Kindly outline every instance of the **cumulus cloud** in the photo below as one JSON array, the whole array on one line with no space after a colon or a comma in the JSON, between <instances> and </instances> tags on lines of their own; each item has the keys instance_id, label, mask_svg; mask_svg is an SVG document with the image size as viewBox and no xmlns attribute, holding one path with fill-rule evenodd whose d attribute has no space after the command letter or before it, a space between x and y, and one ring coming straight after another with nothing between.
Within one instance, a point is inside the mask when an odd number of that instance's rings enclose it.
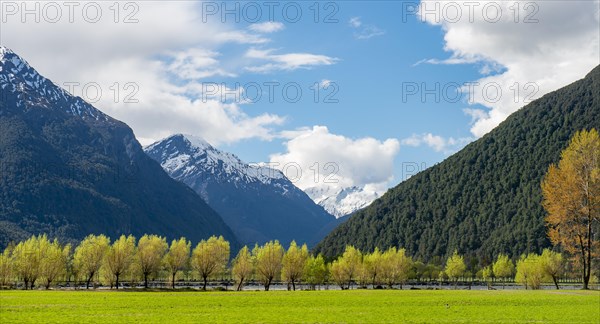
<instances>
[{"instance_id":1,"label":"cumulus cloud","mask_svg":"<svg viewBox=\"0 0 600 324\"><path fill-rule=\"evenodd\" d=\"M464 110L475 120L470 131L477 137L483 136L512 113L532 100L579 79L600 63L600 51L598 27L600 23L599 1L532 1L525 3L521 1L429 1L421 1L418 17L429 24L441 26L444 31L445 50L451 53L451 57L446 59L425 59L418 63L445 64L481 64L480 74L487 76L478 79L474 87L462 89L469 93L470 103L484 105L489 110Z\"/></svg>"},{"instance_id":2,"label":"cumulus cloud","mask_svg":"<svg viewBox=\"0 0 600 324\"><path fill-rule=\"evenodd\" d=\"M252 31L260 33L271 33L279 31L284 29L284 24L280 22L268 21L266 22L251 24L248 28Z\"/></svg>"},{"instance_id":3,"label":"cumulus cloud","mask_svg":"<svg viewBox=\"0 0 600 324\"><path fill-rule=\"evenodd\" d=\"M102 14L97 22L91 23L85 20L91 18L82 16L82 6L75 7L73 22L69 22L68 7L63 6L63 18L53 24L42 18L41 23L22 22L20 14L7 17L0 30L1 44L10 48L23 57L42 74L62 86L76 82L80 84L72 88L73 94L90 101L83 91L85 86L92 84L94 90L99 87L102 93L101 97L91 103L108 114L129 124L144 145L174 133L192 133L203 137L215 144L233 142L249 138L271 139L274 135L274 128L283 123L284 117L270 114L247 115L237 103L225 103L214 97L198 98L202 91L201 81L211 77L235 77L236 73L230 72L220 61L219 48L226 44L241 46L267 43L268 39L249 31L237 30L226 24L216 23L202 23L198 3L190 1L174 2L143 1L132 3L134 7L121 6L120 22L115 23L113 3L99 2ZM133 19L130 23L124 23L126 17Z\"/></svg>"},{"instance_id":4,"label":"cumulus cloud","mask_svg":"<svg viewBox=\"0 0 600 324\"><path fill-rule=\"evenodd\" d=\"M386 190L389 182L393 177L394 159L399 152L400 142L395 139L389 139L382 141L372 138L351 139L340 135L330 133L327 127L321 126L285 132L280 135L288 139L285 145L287 152L270 156L271 165L287 173L289 177L296 180L295 184L302 189L314 187L344 188L352 186L367 188L381 192ZM297 169L301 170L301 174L296 173Z\"/></svg>"},{"instance_id":5,"label":"cumulus cloud","mask_svg":"<svg viewBox=\"0 0 600 324\"><path fill-rule=\"evenodd\" d=\"M234 73L228 72L219 67L219 63L218 59L219 53L200 48L192 48L187 50L171 53L172 61L167 68L171 72L181 79L193 80L209 78L214 76L233 77L238 76Z\"/></svg>"},{"instance_id":6,"label":"cumulus cloud","mask_svg":"<svg viewBox=\"0 0 600 324\"><path fill-rule=\"evenodd\" d=\"M473 139L469 137L456 139L452 137L447 138L429 133L424 134L414 134L410 137L403 139L401 142L402 145L417 147L423 145L425 145L431 148L437 152L441 152L445 154L449 154L454 153L459 150L467 144L473 140Z\"/></svg>"},{"instance_id":7,"label":"cumulus cloud","mask_svg":"<svg viewBox=\"0 0 600 324\"><path fill-rule=\"evenodd\" d=\"M305 69L309 69L316 66L329 65L335 64L338 60L337 58L321 55L306 53L298 53L274 54L274 49L264 49L250 48L245 54L246 58L268 61L268 63L255 66L246 67L246 70L259 73L265 73L280 70L289 71L302 68Z\"/></svg>"},{"instance_id":8,"label":"cumulus cloud","mask_svg":"<svg viewBox=\"0 0 600 324\"><path fill-rule=\"evenodd\" d=\"M351 27L355 29L354 36L356 39L363 40L369 39L373 37L380 36L385 34L385 30L382 29L374 25L370 24L363 24L360 17L352 17L348 22Z\"/></svg>"}]
</instances>

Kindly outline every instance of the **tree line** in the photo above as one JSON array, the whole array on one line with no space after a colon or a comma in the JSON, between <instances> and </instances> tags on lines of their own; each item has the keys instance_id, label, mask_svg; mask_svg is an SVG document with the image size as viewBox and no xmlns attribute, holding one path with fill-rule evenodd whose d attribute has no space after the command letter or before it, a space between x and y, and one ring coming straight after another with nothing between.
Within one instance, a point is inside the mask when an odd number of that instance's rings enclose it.
<instances>
[{"instance_id":1,"label":"tree line","mask_svg":"<svg viewBox=\"0 0 600 324\"><path fill-rule=\"evenodd\" d=\"M46 235L34 236L17 244L9 245L0 256L0 285L5 286L21 284L27 289L40 282L47 288L61 279L85 281L87 287L98 282L118 289L123 278L128 277L131 282L142 281L146 289L150 278L168 277L174 289L178 274L187 273L202 281L204 291L210 279L228 276L235 281L238 291L250 280L258 280L267 291L273 283L278 281L286 283L294 291L297 284L304 283L313 289L322 284L335 283L345 290L354 284L365 287L386 285L391 288L398 284L400 288L410 279L451 280L456 285L460 279L477 278L491 283L495 278L505 281L510 278L530 289L539 289L542 283L552 281L558 290L558 279L565 277L580 278L584 289L599 278L592 274L600 253L600 136L596 129L577 132L561 155L560 163L550 165L541 185L543 197L542 205L547 210L546 223L550 240L566 257L554 250L544 249L541 254L531 253L523 255L514 262L507 255L499 254L494 261L478 270L476 263L467 265L456 249L443 266L440 261L426 264L412 258L404 248L392 247L383 252L376 248L371 253L363 253L352 245L347 245L342 255L331 262L326 262L322 254L312 255L306 245L299 246L293 241L287 250L277 241L270 241L261 246L256 245L250 250L246 245L230 263L230 244L222 237L213 236L200 242L191 251L191 242L184 238L167 243L166 238L155 235L144 235L137 242L135 237L123 235L113 242L105 235L89 235L72 251L71 244L63 245L56 239L50 241Z\"/></svg>"},{"instance_id":2,"label":"tree line","mask_svg":"<svg viewBox=\"0 0 600 324\"><path fill-rule=\"evenodd\" d=\"M327 284L334 284L348 290L351 286L379 288L401 288L409 282L450 282L457 285L459 280L487 282L491 286L492 281L515 281L531 289L539 289L542 283L552 282L558 290L560 278L575 277L562 254L546 249L541 255L531 254L521 256L515 264L507 255L500 254L494 263L474 272L456 251L442 264L425 264L409 256L405 249L393 247L381 252L377 247L372 253L364 253L352 246L347 246L343 254L331 262L326 262L322 255L311 255L306 245L299 246L293 241L286 250L278 241L270 241L261 246L257 245L251 249L246 246L239 250L235 258L230 259L230 244L222 237L214 236L200 242L192 249L191 242L184 238L167 243L166 238L155 235L144 235L138 240L132 236L123 235L113 242L105 235L88 235L74 250L70 244L62 245L57 239L51 240L45 235L39 235L9 246L0 256L0 286L30 289L41 286L47 289L61 282L71 282L73 286L85 285L86 289L100 284L112 288L119 289L125 280L132 284L142 284L146 289L152 281L168 281L172 290L184 276L200 282L205 291L210 280L225 280L233 282L236 290L240 290L252 280L262 284L267 291L274 283L287 284L289 290L296 290L300 283L311 290Z\"/></svg>"}]
</instances>

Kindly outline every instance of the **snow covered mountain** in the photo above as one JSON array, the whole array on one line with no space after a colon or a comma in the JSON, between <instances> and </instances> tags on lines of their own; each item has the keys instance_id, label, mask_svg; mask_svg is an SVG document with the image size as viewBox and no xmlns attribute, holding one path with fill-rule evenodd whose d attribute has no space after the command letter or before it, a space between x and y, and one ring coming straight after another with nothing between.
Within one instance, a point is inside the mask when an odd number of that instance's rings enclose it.
<instances>
[{"instance_id":1,"label":"snow covered mountain","mask_svg":"<svg viewBox=\"0 0 600 324\"><path fill-rule=\"evenodd\" d=\"M92 119L97 121L114 122L116 121L89 104L79 97L73 96L68 92L42 76L25 61L8 48L0 46L0 89L5 93L16 93L18 98L16 102L17 108L27 110L31 107L44 108L51 110L60 110L74 116L78 116L85 120Z\"/></svg>"},{"instance_id":2,"label":"snow covered mountain","mask_svg":"<svg viewBox=\"0 0 600 324\"><path fill-rule=\"evenodd\" d=\"M145 148L146 153L160 164L172 177L185 183L197 192L212 207L219 213L241 241L246 244L262 243L278 238L284 245L294 240L299 243L315 244L331 230L336 222L335 218L314 202L302 191L293 184L279 171L267 167L247 164L231 153L220 151L202 139L189 135L178 134L160 141Z\"/></svg>"},{"instance_id":3,"label":"snow covered mountain","mask_svg":"<svg viewBox=\"0 0 600 324\"><path fill-rule=\"evenodd\" d=\"M368 206L376 199L380 197L380 194L374 191L368 191L362 188L354 186L346 188L340 189L333 187L311 187L304 190L313 200L331 214L338 218L348 215Z\"/></svg>"},{"instance_id":4,"label":"snow covered mountain","mask_svg":"<svg viewBox=\"0 0 600 324\"><path fill-rule=\"evenodd\" d=\"M131 129L124 123L108 116L81 99L72 95L41 75L23 59L7 48L0 46L0 249L11 241L20 241L34 234L44 233L66 241L77 241L91 233L107 235L114 239L123 234L132 234L138 237L146 233L161 235L171 239L183 236L194 242L216 235L222 235L237 247L238 241L223 219L190 188L173 179L153 160L146 155Z\"/></svg>"}]
</instances>

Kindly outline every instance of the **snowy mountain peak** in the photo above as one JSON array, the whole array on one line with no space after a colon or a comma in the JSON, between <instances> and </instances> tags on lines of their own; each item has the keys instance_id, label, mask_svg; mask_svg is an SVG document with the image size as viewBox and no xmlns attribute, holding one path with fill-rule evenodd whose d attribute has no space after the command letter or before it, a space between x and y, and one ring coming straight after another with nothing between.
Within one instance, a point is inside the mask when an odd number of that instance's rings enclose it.
<instances>
[{"instance_id":1,"label":"snowy mountain peak","mask_svg":"<svg viewBox=\"0 0 600 324\"><path fill-rule=\"evenodd\" d=\"M232 182L238 184L256 182L268 184L282 180L282 184L286 186L292 185L285 177L281 171L263 166L246 164L233 154L219 150L200 137L189 135L177 134L146 147L145 151L150 155L159 155L162 167L176 178L186 178L196 174L209 175L219 182ZM281 187L287 191L288 189Z\"/></svg>"},{"instance_id":2,"label":"snowy mountain peak","mask_svg":"<svg viewBox=\"0 0 600 324\"><path fill-rule=\"evenodd\" d=\"M201 138L194 136L177 134L153 144L145 148L146 154L159 163L171 177L184 183L194 190L213 208L221 215L243 244L253 245L260 244L276 239L286 245L293 240L300 243L315 244L323 238L337 223L336 219L313 201L309 196L297 187L279 171L264 165L249 165L231 153L220 151Z\"/></svg>"},{"instance_id":3,"label":"snowy mountain peak","mask_svg":"<svg viewBox=\"0 0 600 324\"><path fill-rule=\"evenodd\" d=\"M0 46L0 88L6 98L10 95L15 97L15 106L27 111L30 107L45 108L53 110L59 110L71 115L80 117L85 120L92 120L113 122L114 120L91 105L79 97L74 97L68 92L42 76L23 59L18 55L8 48L4 46Z\"/></svg>"},{"instance_id":4,"label":"snowy mountain peak","mask_svg":"<svg viewBox=\"0 0 600 324\"><path fill-rule=\"evenodd\" d=\"M212 145L202 138L194 135L184 134L179 134L176 136L180 136L186 139L190 144L199 149L203 149L205 150L210 149L214 149Z\"/></svg>"},{"instance_id":5,"label":"snowy mountain peak","mask_svg":"<svg viewBox=\"0 0 600 324\"><path fill-rule=\"evenodd\" d=\"M323 186L319 187L312 187L304 190L314 202L320 205L331 214L338 218L348 215L368 206L376 199L380 197L380 194L374 191L368 191L362 188L355 186L344 188L339 188Z\"/></svg>"}]
</instances>

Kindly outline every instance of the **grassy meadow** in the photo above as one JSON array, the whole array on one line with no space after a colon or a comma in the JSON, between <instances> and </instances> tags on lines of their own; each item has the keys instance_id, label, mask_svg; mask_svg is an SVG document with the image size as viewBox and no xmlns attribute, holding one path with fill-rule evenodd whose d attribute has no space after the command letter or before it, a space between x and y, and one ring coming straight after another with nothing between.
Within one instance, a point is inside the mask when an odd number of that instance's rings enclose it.
<instances>
[{"instance_id":1,"label":"grassy meadow","mask_svg":"<svg viewBox=\"0 0 600 324\"><path fill-rule=\"evenodd\" d=\"M12 291L0 291L0 323L76 322L80 323L103 322L135 322L156 323L160 322L247 323L501 323L600 323L600 291L557 291L553 290L527 291L509 290L503 291L403 290L297 291L244 292L156 291L152 292L136 291Z\"/></svg>"}]
</instances>

